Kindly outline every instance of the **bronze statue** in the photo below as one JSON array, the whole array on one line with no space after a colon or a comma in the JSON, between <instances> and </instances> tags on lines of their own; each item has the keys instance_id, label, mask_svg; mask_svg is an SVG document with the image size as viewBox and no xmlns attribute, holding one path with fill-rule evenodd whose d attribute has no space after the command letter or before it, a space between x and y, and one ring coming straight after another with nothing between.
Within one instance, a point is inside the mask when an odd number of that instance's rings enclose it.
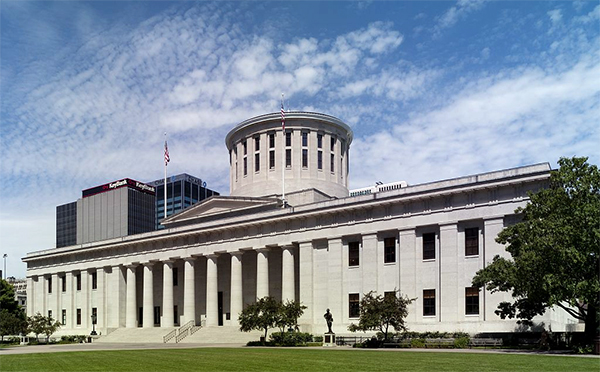
<instances>
[{"instance_id":1,"label":"bronze statue","mask_svg":"<svg viewBox=\"0 0 600 372\"><path fill-rule=\"evenodd\" d=\"M333 333L331 326L332 328L333 318L331 312L330 314L330 309L327 309L326 313L324 315L328 328L328 333Z\"/></svg>"}]
</instances>

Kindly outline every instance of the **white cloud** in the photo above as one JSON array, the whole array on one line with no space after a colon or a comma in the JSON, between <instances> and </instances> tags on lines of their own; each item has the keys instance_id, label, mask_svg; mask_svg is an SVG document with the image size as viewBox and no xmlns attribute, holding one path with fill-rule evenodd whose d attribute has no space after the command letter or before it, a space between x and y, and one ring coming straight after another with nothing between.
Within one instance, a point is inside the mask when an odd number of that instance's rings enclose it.
<instances>
[{"instance_id":1,"label":"white cloud","mask_svg":"<svg viewBox=\"0 0 600 372\"><path fill-rule=\"evenodd\" d=\"M433 33L434 37L439 37L444 29L454 26L457 22L471 13L480 9L481 9L484 4L484 0L458 0L455 6L453 6L446 11L441 16L437 17L437 22L434 28Z\"/></svg>"},{"instance_id":2,"label":"white cloud","mask_svg":"<svg viewBox=\"0 0 600 372\"><path fill-rule=\"evenodd\" d=\"M562 19L562 11L559 9L555 9L553 10L547 12L547 13L552 23L555 24L560 23Z\"/></svg>"}]
</instances>

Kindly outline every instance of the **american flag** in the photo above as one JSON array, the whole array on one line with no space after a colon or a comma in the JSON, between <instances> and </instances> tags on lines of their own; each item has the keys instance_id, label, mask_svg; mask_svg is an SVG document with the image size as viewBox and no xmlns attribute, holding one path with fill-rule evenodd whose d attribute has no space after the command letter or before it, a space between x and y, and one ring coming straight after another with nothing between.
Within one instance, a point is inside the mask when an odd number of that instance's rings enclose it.
<instances>
[{"instance_id":1,"label":"american flag","mask_svg":"<svg viewBox=\"0 0 600 372\"><path fill-rule=\"evenodd\" d=\"M283 101L281 104L281 116L282 126L282 130L285 131L285 114L283 105Z\"/></svg>"},{"instance_id":2,"label":"american flag","mask_svg":"<svg viewBox=\"0 0 600 372\"><path fill-rule=\"evenodd\" d=\"M170 160L168 148L167 143L167 141L165 141L165 148L164 155L165 167Z\"/></svg>"}]
</instances>

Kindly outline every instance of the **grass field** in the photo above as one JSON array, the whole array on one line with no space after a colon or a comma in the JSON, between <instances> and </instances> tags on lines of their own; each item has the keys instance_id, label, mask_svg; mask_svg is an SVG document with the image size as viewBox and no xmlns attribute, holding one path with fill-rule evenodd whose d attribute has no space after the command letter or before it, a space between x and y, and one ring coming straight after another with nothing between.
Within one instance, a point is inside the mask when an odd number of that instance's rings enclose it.
<instances>
[{"instance_id":1,"label":"grass field","mask_svg":"<svg viewBox=\"0 0 600 372\"><path fill-rule=\"evenodd\" d=\"M546 371L591 372L600 370L600 359L562 356L473 353L400 352L395 351L357 350L239 348L199 348L191 349L101 351L69 352L36 354L0 355L0 368L1 372L18 371L145 371L322 371L472 371Z\"/></svg>"}]
</instances>

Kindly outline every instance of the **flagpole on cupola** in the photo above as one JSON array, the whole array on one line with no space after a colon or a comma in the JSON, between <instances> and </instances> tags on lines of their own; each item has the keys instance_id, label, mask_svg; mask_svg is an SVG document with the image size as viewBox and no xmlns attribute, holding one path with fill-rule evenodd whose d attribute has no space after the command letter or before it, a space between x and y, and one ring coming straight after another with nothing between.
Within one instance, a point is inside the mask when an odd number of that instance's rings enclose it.
<instances>
[{"instance_id":1,"label":"flagpole on cupola","mask_svg":"<svg viewBox=\"0 0 600 372\"><path fill-rule=\"evenodd\" d=\"M167 204L167 165L170 160L170 159L167 142L167 134L165 131L164 136L165 134L164 151L164 161L165 165L164 176L164 201L163 205L164 211L164 217L166 220L167 216L167 209L168 211Z\"/></svg>"},{"instance_id":2,"label":"flagpole on cupola","mask_svg":"<svg viewBox=\"0 0 600 372\"><path fill-rule=\"evenodd\" d=\"M282 138L281 144L282 148L282 161L281 165L282 173L282 207L284 208L286 207L285 190L285 179L286 157L286 146L285 148L286 140L285 122L284 101L284 92L281 95L281 111L282 133L283 133Z\"/></svg>"}]
</instances>

